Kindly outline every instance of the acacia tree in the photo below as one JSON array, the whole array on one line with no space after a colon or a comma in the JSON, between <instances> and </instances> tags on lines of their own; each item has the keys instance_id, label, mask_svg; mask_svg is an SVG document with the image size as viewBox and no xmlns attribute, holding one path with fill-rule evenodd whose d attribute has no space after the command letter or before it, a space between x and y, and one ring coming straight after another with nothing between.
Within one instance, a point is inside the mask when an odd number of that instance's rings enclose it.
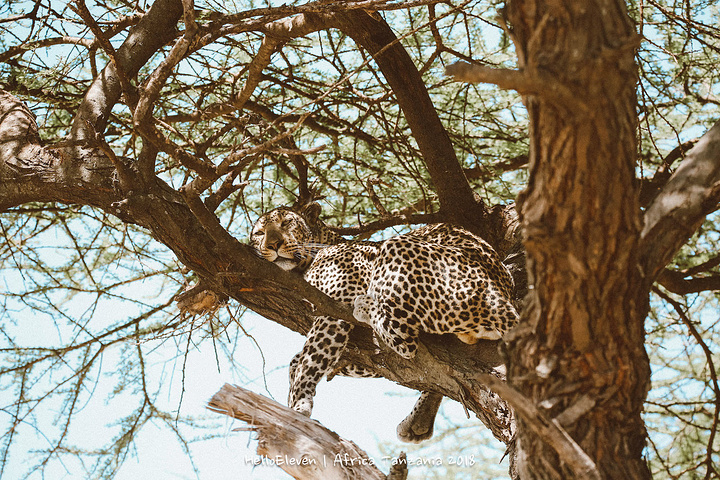
<instances>
[{"instance_id":1,"label":"acacia tree","mask_svg":"<svg viewBox=\"0 0 720 480\"><path fill-rule=\"evenodd\" d=\"M3 459L7 458L16 428L54 395L62 398L64 424L45 459L73 452L65 440L89 376L108 347L134 340L123 361L138 373L120 382L137 384L141 404L124 422L111 459L98 474L112 475L137 430L151 418L172 422L156 408L144 372L148 340L196 325L172 310L173 296L191 282L199 283L190 293L211 291L304 334L316 314L354 321L348 309L308 286L301 278L268 265L241 242L249 222L271 206L322 197L326 219L340 234L368 236L387 228L441 221L458 223L486 238L503 257L517 252L520 237L526 253L529 289L520 326L508 337L508 383L486 374L503 361L492 342L461 348L451 339L423 337L425 347L412 363L374 345L367 329L357 327L345 358L401 384L454 398L478 415L498 439L515 448L513 475L523 478L648 478L646 425L662 431L666 418L679 418L688 453L673 456L667 442L651 438L651 470L676 476L678 469L709 478L717 473L718 386L712 355L715 323L707 314L717 303L717 231L713 222L720 194L720 132L717 95L718 11L711 3L515 0L498 10L497 2L376 1L221 4L171 0L56 4L39 1L7 4L2 21L2 92L0 99L0 207L5 240L1 261L9 279L3 315L12 321L15 300L70 326L72 337L50 347L28 346L6 328L5 386L13 393ZM646 337L646 330L664 330L666 305L672 308L699 349L685 346L697 396L689 403L680 397L647 399L653 364L664 361L654 346L672 344L664 334ZM134 315L102 325L93 316L109 297L134 305ZM50 229L64 231L69 259L49 258L32 247L46 242ZM127 285L154 277L166 279L154 302L137 299ZM230 324L229 316L209 319L210 338ZM80 315L67 306L85 296L93 299ZM642 417L643 407L667 413L654 423ZM522 268L518 269L518 296L524 295ZM518 425L503 401L488 386L515 408Z\"/></svg>"}]
</instances>

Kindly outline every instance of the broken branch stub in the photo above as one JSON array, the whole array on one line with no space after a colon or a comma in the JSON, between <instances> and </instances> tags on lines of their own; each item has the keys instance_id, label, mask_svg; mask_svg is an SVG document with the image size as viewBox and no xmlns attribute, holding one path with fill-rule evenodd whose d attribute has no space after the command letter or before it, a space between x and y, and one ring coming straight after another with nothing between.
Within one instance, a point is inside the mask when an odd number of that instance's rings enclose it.
<instances>
[{"instance_id":1,"label":"broken branch stub","mask_svg":"<svg viewBox=\"0 0 720 480\"><path fill-rule=\"evenodd\" d=\"M257 453L269 460L268 464L275 464L296 479L338 480L365 479L385 480L386 476L376 467L373 460L353 442L346 440L324 427L318 422L263 396L237 386L226 384L209 400L208 408L212 411L230 416L249 424L258 436L258 444Z\"/></svg>"}]
</instances>

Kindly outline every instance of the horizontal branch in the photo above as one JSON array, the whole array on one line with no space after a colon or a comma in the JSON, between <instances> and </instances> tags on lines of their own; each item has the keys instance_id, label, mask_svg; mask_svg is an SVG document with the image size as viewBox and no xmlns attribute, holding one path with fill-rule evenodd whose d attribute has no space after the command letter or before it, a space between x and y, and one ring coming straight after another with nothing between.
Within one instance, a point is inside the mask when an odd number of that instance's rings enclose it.
<instances>
[{"instance_id":1,"label":"horizontal branch","mask_svg":"<svg viewBox=\"0 0 720 480\"><path fill-rule=\"evenodd\" d=\"M695 275L701 273L706 272L720 265L720 255L716 255L718 256L713 257L706 261L692 267L680 271L685 277Z\"/></svg>"},{"instance_id":2,"label":"horizontal branch","mask_svg":"<svg viewBox=\"0 0 720 480\"><path fill-rule=\"evenodd\" d=\"M720 275L715 275L702 277L686 278L686 274L668 269L664 269L658 276L657 282L669 291L676 294L683 295L705 291L720 291Z\"/></svg>"},{"instance_id":3,"label":"horizontal branch","mask_svg":"<svg viewBox=\"0 0 720 480\"><path fill-rule=\"evenodd\" d=\"M373 11L407 9L414 7L438 3L443 0L351 0L343 2L330 2L322 0L299 5L283 5L276 7L269 7L250 9L237 13L219 17L216 23L221 24L235 23L249 18L258 17L277 16L284 17L301 14L327 14L340 11L361 10Z\"/></svg>"},{"instance_id":4,"label":"horizontal branch","mask_svg":"<svg viewBox=\"0 0 720 480\"><path fill-rule=\"evenodd\" d=\"M100 150L88 149L78 152L74 152L75 156L65 155L65 148L42 147L34 114L28 109L26 105L7 92L0 90L0 212L27 202L48 202L55 201L65 204L77 203L108 208L113 201L118 200L114 192L111 174L115 169L112 163Z\"/></svg>"},{"instance_id":5,"label":"horizontal branch","mask_svg":"<svg viewBox=\"0 0 720 480\"><path fill-rule=\"evenodd\" d=\"M487 83L496 85L503 89L516 91L522 95L530 95L537 96L545 100L581 114L588 113L591 108L574 92L565 86L556 78L542 75L538 72L531 73L527 71L490 67L464 62L457 62L446 67L446 74L454 77L456 81L472 83Z\"/></svg>"},{"instance_id":6,"label":"horizontal branch","mask_svg":"<svg viewBox=\"0 0 720 480\"><path fill-rule=\"evenodd\" d=\"M351 227L341 227L331 229L340 235L350 235L354 236L361 235L367 239L371 234L393 226L438 223L449 220L446 215L440 213L420 214L408 214L398 213L385 216L378 220L369 223Z\"/></svg>"},{"instance_id":7,"label":"horizontal branch","mask_svg":"<svg viewBox=\"0 0 720 480\"><path fill-rule=\"evenodd\" d=\"M65 36L55 37L47 38L33 42L29 42L14 46L0 53L0 64L12 58L23 54L23 53L41 48L64 44L69 45L76 45L83 46L89 49L93 47L95 43L95 41L77 37Z\"/></svg>"}]
</instances>

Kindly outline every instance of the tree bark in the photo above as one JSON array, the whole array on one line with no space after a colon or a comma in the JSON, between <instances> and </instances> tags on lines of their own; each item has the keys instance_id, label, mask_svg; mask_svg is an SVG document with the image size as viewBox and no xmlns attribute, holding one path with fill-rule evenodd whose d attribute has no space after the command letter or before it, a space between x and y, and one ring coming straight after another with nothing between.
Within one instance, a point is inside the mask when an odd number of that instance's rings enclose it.
<instances>
[{"instance_id":1,"label":"tree bark","mask_svg":"<svg viewBox=\"0 0 720 480\"><path fill-rule=\"evenodd\" d=\"M313 420L300 414L265 397L239 387L226 384L213 396L208 405L210 410L233 417L249 424L257 434L258 445L257 453L269 460L294 478L304 480L341 480L364 479L386 480L386 476L375 465L365 452L352 442L342 438ZM397 473L392 479L401 478Z\"/></svg>"},{"instance_id":2,"label":"tree bark","mask_svg":"<svg viewBox=\"0 0 720 480\"><path fill-rule=\"evenodd\" d=\"M568 433L594 463L602 478L633 479L650 478L642 455L647 433L640 413L649 387L649 363L644 347L643 323L648 311L648 291L637 263L641 224L637 182L634 173L636 146L636 113L634 48L639 41L621 0L592 0L585 2L560 2L536 0L515 0L508 3L507 18L518 51L521 81L514 79L525 90L530 122L530 177L521 208L530 289L520 327L510 334L511 360L507 377L515 388ZM518 420L518 459L521 478L573 478L573 472L562 455L548 445L525 420ZM553 88L533 88L553 82Z\"/></svg>"},{"instance_id":3,"label":"tree bark","mask_svg":"<svg viewBox=\"0 0 720 480\"><path fill-rule=\"evenodd\" d=\"M691 237L708 214L716 209L720 200L720 121L718 121L697 143L687 154L682 163L650 205L645 213L640 254L642 269L649 281L653 281L686 241Z\"/></svg>"},{"instance_id":4,"label":"tree bark","mask_svg":"<svg viewBox=\"0 0 720 480\"><path fill-rule=\"evenodd\" d=\"M181 194L156 178L142 191L124 194L116 188L112 180L114 172L113 163L99 151L70 148L50 149L41 145L32 113L12 95L0 91L0 210L33 201L46 201L95 206L126 221L146 228L154 238L172 250L180 262L197 273L208 288L231 297L260 314L302 334L309 330L314 315L327 315L357 324L342 361L362 365L395 382L422 391L435 391L462 403L482 420L499 440L509 444L514 434L514 419L511 411L500 397L489 390L478 378L479 373L498 374L494 368L503 363L497 342L483 341L473 346L462 344L453 336L424 335L421 340L425 346L411 362L386 349L379 351L373 342L371 330L355 320L349 307L333 300L305 282L301 276L281 269L257 257L248 245L242 244L225 230L192 189L183 187ZM64 169L65 162L76 163L76 168Z\"/></svg>"},{"instance_id":5,"label":"tree bark","mask_svg":"<svg viewBox=\"0 0 720 480\"><path fill-rule=\"evenodd\" d=\"M181 0L157 0L151 7L138 24L130 30L128 36L116 53L116 59L122 71L118 72L113 63L109 63L91 85L75 115L70 136L75 141L91 141L104 132L108 117L113 107L119 100L123 92L119 75L125 75L128 79L134 77L153 55L163 46L175 38L177 31L177 23L184 11Z\"/></svg>"},{"instance_id":6,"label":"tree bark","mask_svg":"<svg viewBox=\"0 0 720 480\"><path fill-rule=\"evenodd\" d=\"M440 200L441 210L451 222L459 224L480 235L494 247L503 257L515 242L515 238L507 239L508 223L514 221L514 209L488 208L474 193L457 158L452 142L437 113L420 73L407 52L388 24L381 17L371 15L361 9L332 14L333 23L372 56L393 91L421 152L430 177Z\"/></svg>"}]
</instances>

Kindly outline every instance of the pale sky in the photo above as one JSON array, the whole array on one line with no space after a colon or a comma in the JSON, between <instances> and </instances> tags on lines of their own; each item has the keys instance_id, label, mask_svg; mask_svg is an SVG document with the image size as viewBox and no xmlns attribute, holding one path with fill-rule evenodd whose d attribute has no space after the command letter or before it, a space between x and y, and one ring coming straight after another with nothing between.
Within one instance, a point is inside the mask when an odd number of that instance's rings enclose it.
<instances>
[{"instance_id":1,"label":"pale sky","mask_svg":"<svg viewBox=\"0 0 720 480\"><path fill-rule=\"evenodd\" d=\"M302 347L304 337L249 312L242 319L244 328L256 339L264 355L266 375L262 375L263 361L257 346L247 337L240 341L235 353L235 367L221 361L221 372L217 368L212 343L206 340L200 344L201 349L192 349L185 363L185 389L181 408L182 414L217 419L217 426L208 430L182 429L189 437L196 437L220 433L222 437L192 443L190 448L200 479L229 480L250 478L262 480L291 478L279 468L267 465L255 466L257 443L249 433L232 431L247 425L229 417L213 413L205 408L206 402L225 383L238 384L285 404L288 390L287 363ZM385 473L389 471L391 459L382 458L378 443L389 444L393 457L413 447L396 440L395 427L410 411L419 394L384 379L356 379L337 377L330 382L323 380L318 388L312 417L345 438L353 441L371 455ZM197 479L185 453L168 427L156 423L145 425L136 439L136 444L115 478L122 480L150 478L157 480ZM78 414L72 425L68 444L96 448L117 419L138 407L137 398L123 397L108 401L116 380L108 373L99 376L91 398ZM177 410L182 380L182 368L185 337L167 340L154 350L148 343L146 367L150 381L162 382L162 390L155 401L158 407L171 411ZM15 439L18 443L12 452L6 478L20 478L29 465L20 458L22 449L47 448L48 444L41 437L34 437L25 430ZM83 468L72 461L54 462L46 469L44 478L54 480L84 478ZM484 431L484 426L475 418L467 420L461 405L446 399L443 408L444 413L455 421ZM114 368L112 356L124 347L116 346L103 356L103 371L109 372ZM50 421L52 403L42 404L37 416L42 423ZM409 458L422 462L435 461L436 453L409 454ZM488 452L496 465L502 455L502 444L490 439L491 446L501 450ZM411 479L427 478L427 473L420 467L410 467ZM39 471L29 478L42 478ZM507 469L507 459L501 467Z\"/></svg>"}]
</instances>

